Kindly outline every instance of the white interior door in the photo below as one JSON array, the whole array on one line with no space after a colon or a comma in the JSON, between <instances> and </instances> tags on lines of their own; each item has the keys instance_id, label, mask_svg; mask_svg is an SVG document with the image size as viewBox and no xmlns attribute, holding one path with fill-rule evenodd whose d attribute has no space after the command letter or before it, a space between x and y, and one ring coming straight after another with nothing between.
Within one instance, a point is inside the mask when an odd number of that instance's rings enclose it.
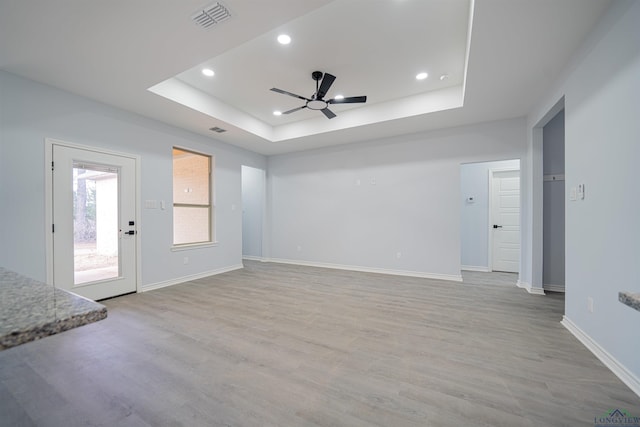
<instances>
[{"instance_id":1,"label":"white interior door","mask_svg":"<svg viewBox=\"0 0 640 427\"><path fill-rule=\"evenodd\" d=\"M519 272L520 246L520 173L518 169L509 171L492 171L491 188L491 217L490 231L492 238L492 271Z\"/></svg>"},{"instance_id":2,"label":"white interior door","mask_svg":"<svg viewBox=\"0 0 640 427\"><path fill-rule=\"evenodd\" d=\"M137 238L136 229L136 162L135 158L53 144L52 156L53 246L53 283L56 287L68 290L94 300L102 299L136 291L137 270L136 253Z\"/></svg>"}]
</instances>

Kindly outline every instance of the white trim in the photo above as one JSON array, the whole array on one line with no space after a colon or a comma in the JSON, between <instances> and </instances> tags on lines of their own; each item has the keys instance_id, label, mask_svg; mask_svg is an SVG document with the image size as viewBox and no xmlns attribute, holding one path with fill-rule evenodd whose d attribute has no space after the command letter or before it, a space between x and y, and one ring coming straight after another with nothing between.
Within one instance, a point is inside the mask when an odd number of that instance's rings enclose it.
<instances>
[{"instance_id":1,"label":"white trim","mask_svg":"<svg viewBox=\"0 0 640 427\"><path fill-rule=\"evenodd\" d=\"M182 251L199 249L204 248L215 247L219 245L219 244L218 240L214 242L196 243L180 245L175 245L170 248L170 251L175 252Z\"/></svg>"},{"instance_id":2,"label":"white trim","mask_svg":"<svg viewBox=\"0 0 640 427\"><path fill-rule=\"evenodd\" d=\"M545 295L544 290L544 289L537 287L532 287L530 283L524 282L519 279L516 284L517 287L524 289L529 293L535 295Z\"/></svg>"},{"instance_id":3,"label":"white trim","mask_svg":"<svg viewBox=\"0 0 640 427\"><path fill-rule=\"evenodd\" d=\"M476 266L462 265L460 270L466 271L485 272L489 272L493 271L488 267L482 266Z\"/></svg>"},{"instance_id":4,"label":"white trim","mask_svg":"<svg viewBox=\"0 0 640 427\"><path fill-rule=\"evenodd\" d=\"M625 384L637 395L640 396L640 379L637 377L589 336L564 315L561 324L568 330L607 367Z\"/></svg>"},{"instance_id":5,"label":"white trim","mask_svg":"<svg viewBox=\"0 0 640 427\"><path fill-rule=\"evenodd\" d=\"M54 280L53 249L53 234L51 229L53 222L53 177L51 172L53 157L53 146L55 145L121 157L132 159L135 163L135 184L136 192L135 219L137 232L135 236L136 240L136 292L141 292L142 275L141 262L141 239L142 229L141 218L142 214L141 207L141 156L134 154L121 152L97 147L74 143L46 137L44 141L45 159L45 249L46 283L52 285Z\"/></svg>"},{"instance_id":6,"label":"white trim","mask_svg":"<svg viewBox=\"0 0 640 427\"><path fill-rule=\"evenodd\" d=\"M411 271L376 268L328 263L304 261L274 258L270 258L268 259L264 259L265 262L269 262L305 266L325 268L353 271L373 273L402 276L422 278L451 281L462 282L463 280L461 275L453 275L434 273Z\"/></svg>"},{"instance_id":7,"label":"white trim","mask_svg":"<svg viewBox=\"0 0 640 427\"><path fill-rule=\"evenodd\" d=\"M244 260L257 261L264 262L268 262L268 260L263 257L255 256L243 255L242 259Z\"/></svg>"},{"instance_id":8,"label":"white trim","mask_svg":"<svg viewBox=\"0 0 640 427\"><path fill-rule=\"evenodd\" d=\"M218 269L195 274L181 277L151 284L141 286L141 292L145 292L154 290L166 287L199 279L224 273L244 268L243 264L238 264L226 267Z\"/></svg>"},{"instance_id":9,"label":"white trim","mask_svg":"<svg viewBox=\"0 0 640 427\"><path fill-rule=\"evenodd\" d=\"M565 291L565 287L564 285L548 284L544 284L543 287L544 290L546 290L554 292L560 292L564 293Z\"/></svg>"},{"instance_id":10,"label":"white trim","mask_svg":"<svg viewBox=\"0 0 640 427\"><path fill-rule=\"evenodd\" d=\"M45 162L44 166L45 174L45 185L44 189L45 197L44 227L45 243L45 282L49 285L53 285L53 275L54 271L53 262L53 235L52 231L53 217L53 178L52 174L53 150L53 140L45 139L44 147L45 151L44 158Z\"/></svg>"},{"instance_id":11,"label":"white trim","mask_svg":"<svg viewBox=\"0 0 640 427\"><path fill-rule=\"evenodd\" d=\"M472 34L474 18L475 4L475 0L471 0L470 4L469 15L467 38L466 43L465 58L464 62L463 81L462 89L463 88L462 98L464 103L466 89L467 79L469 59L470 52L471 48Z\"/></svg>"},{"instance_id":12,"label":"white trim","mask_svg":"<svg viewBox=\"0 0 640 427\"><path fill-rule=\"evenodd\" d=\"M143 227L141 217L142 219L142 189L141 184L142 180L141 169L141 157L138 155L133 155L135 162L135 167L136 171L135 175L136 183L136 207L135 205L136 212L135 217L137 234L136 232L136 291L137 293L141 292L142 278L142 267L141 263L142 257L142 245Z\"/></svg>"}]
</instances>

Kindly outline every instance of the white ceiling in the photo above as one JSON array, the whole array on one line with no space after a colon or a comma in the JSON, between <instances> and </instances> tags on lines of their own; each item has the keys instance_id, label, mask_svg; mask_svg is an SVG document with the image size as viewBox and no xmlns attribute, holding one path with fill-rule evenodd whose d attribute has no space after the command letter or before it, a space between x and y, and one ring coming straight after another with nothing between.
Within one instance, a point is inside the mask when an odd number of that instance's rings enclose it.
<instances>
[{"instance_id":1,"label":"white ceiling","mask_svg":"<svg viewBox=\"0 0 640 427\"><path fill-rule=\"evenodd\" d=\"M526 115L544 91L551 86L593 24L611 2L607 0L310 0L272 0L265 2L246 0L223 0L233 17L211 29L203 30L191 21L192 14L211 2L192 0L159 2L155 0L88 2L84 0L0 0L0 69L267 155ZM316 90L310 73L317 69L337 76L327 99L338 93L348 96L368 95L367 104L331 105L338 117L328 120L320 112L304 110L277 118L271 114L274 109L287 110L302 105L303 101L269 91L273 86L308 97ZM277 44L274 38L283 31L294 39L288 47ZM204 64L216 70L216 76L206 79L199 71ZM415 73L425 70L431 74L427 80L416 82ZM221 135L207 130L214 125L228 130ZM450 77L441 82L441 73Z\"/></svg>"},{"instance_id":2,"label":"white ceiling","mask_svg":"<svg viewBox=\"0 0 640 427\"><path fill-rule=\"evenodd\" d=\"M348 96L368 95L367 106L429 91L461 85L463 80L470 4L470 0L424 1L406 1L336 0L328 4L186 71L176 76L180 80L272 126L308 119L322 117L321 113L305 110L286 116L275 117L272 113L276 109L284 111L304 104L299 100L271 92L270 88L277 87L309 98L315 91L315 83L310 76L313 70L325 71L336 76L336 81L327 95L327 99L338 93ZM360 104L343 104L330 107L335 113L363 106ZM283 46L277 42L277 36L282 33L290 35L293 40L289 45ZM401 31L379 31L389 23L403 26ZM415 79L416 73L427 70L432 77L421 81ZM201 72L202 68L215 69L216 75L207 79ZM438 16L425 25L425 17ZM444 73L450 77L443 81L438 78ZM220 25L234 25L233 20ZM254 66L238 66L238 64L251 64Z\"/></svg>"}]
</instances>

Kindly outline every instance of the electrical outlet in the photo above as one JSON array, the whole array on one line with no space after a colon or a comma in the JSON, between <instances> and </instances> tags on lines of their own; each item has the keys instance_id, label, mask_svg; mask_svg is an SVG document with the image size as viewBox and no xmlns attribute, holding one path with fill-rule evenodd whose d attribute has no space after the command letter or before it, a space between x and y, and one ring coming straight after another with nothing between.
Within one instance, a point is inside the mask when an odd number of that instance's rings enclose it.
<instances>
[{"instance_id":1,"label":"electrical outlet","mask_svg":"<svg viewBox=\"0 0 640 427\"><path fill-rule=\"evenodd\" d=\"M297 251L300 252L302 251L302 248L299 244L297 247Z\"/></svg>"},{"instance_id":2,"label":"electrical outlet","mask_svg":"<svg viewBox=\"0 0 640 427\"><path fill-rule=\"evenodd\" d=\"M397 252L396 254L396 258L399 259L400 259L402 255L401 252Z\"/></svg>"},{"instance_id":3,"label":"electrical outlet","mask_svg":"<svg viewBox=\"0 0 640 427\"><path fill-rule=\"evenodd\" d=\"M589 312L592 313L593 313L594 309L594 301L592 297L588 297L587 300L587 307Z\"/></svg>"},{"instance_id":4,"label":"electrical outlet","mask_svg":"<svg viewBox=\"0 0 640 427\"><path fill-rule=\"evenodd\" d=\"M184 257L183 260L183 264L185 265L189 264L189 259L188 257Z\"/></svg>"}]
</instances>

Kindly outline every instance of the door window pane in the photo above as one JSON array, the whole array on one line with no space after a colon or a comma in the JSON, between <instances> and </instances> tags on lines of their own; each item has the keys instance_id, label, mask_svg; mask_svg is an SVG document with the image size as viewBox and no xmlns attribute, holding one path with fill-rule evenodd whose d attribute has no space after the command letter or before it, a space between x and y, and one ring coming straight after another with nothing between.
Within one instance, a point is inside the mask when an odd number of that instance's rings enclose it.
<instances>
[{"instance_id":1,"label":"door window pane","mask_svg":"<svg viewBox=\"0 0 640 427\"><path fill-rule=\"evenodd\" d=\"M119 272L118 181L118 169L95 165L88 165L74 162L73 168L74 240L74 281L75 285L119 277Z\"/></svg>"}]
</instances>

